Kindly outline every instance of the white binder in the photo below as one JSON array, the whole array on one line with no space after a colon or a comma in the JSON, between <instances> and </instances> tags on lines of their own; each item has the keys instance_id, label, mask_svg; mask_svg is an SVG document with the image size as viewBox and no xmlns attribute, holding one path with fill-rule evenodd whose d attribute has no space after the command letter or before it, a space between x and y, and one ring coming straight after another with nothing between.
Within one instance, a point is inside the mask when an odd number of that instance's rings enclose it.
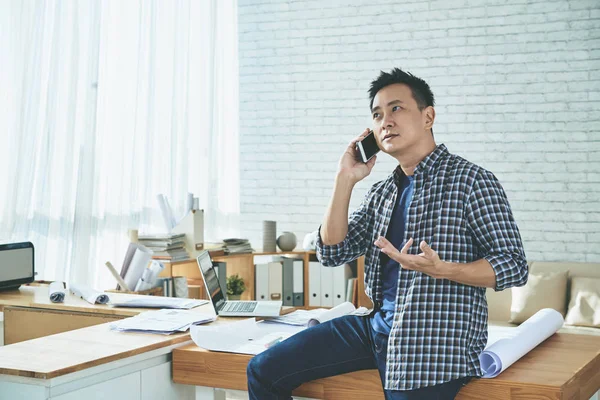
<instances>
[{"instance_id":1,"label":"white binder","mask_svg":"<svg viewBox=\"0 0 600 400\"><path fill-rule=\"evenodd\" d=\"M320 268L321 274L321 306L326 307L333 307L333 269L335 268L330 267L326 267L321 265Z\"/></svg>"},{"instance_id":2,"label":"white binder","mask_svg":"<svg viewBox=\"0 0 600 400\"><path fill-rule=\"evenodd\" d=\"M309 283L308 287L309 293L309 306L321 306L321 275L320 273L321 265L319 262L311 261L309 263Z\"/></svg>"},{"instance_id":3,"label":"white binder","mask_svg":"<svg viewBox=\"0 0 600 400\"><path fill-rule=\"evenodd\" d=\"M268 264L269 270L269 292L268 300L282 301L283 295L282 296L283 286L283 275L282 262L271 262Z\"/></svg>"},{"instance_id":4,"label":"white binder","mask_svg":"<svg viewBox=\"0 0 600 400\"><path fill-rule=\"evenodd\" d=\"M260 263L255 265L255 290L256 294L255 296L256 300L260 301L264 301L269 300L269 263Z\"/></svg>"},{"instance_id":5,"label":"white binder","mask_svg":"<svg viewBox=\"0 0 600 400\"><path fill-rule=\"evenodd\" d=\"M351 268L349 264L345 264L340 266L332 268L333 272L333 306L336 306L346 301L347 287L348 279L352 277L352 273Z\"/></svg>"}]
</instances>

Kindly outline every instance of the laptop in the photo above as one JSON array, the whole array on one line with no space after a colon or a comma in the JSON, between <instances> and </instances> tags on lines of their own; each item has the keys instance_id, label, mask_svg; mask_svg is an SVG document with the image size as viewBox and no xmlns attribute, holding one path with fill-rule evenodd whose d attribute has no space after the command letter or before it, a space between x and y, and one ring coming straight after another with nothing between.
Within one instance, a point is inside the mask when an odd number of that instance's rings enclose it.
<instances>
[{"instance_id":1,"label":"laptop","mask_svg":"<svg viewBox=\"0 0 600 400\"><path fill-rule=\"evenodd\" d=\"M216 312L219 316L242 317L274 317L279 316L282 305L282 301L226 301L215 270L208 251L204 251L197 256L198 265L203 278L208 295L214 306Z\"/></svg>"}]
</instances>

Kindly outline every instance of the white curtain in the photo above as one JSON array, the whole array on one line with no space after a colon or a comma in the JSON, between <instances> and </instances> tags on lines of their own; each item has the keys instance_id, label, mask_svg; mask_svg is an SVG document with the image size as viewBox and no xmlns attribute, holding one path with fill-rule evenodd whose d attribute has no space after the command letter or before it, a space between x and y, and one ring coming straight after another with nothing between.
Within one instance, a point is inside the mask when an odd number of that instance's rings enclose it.
<instances>
[{"instance_id":1,"label":"white curtain","mask_svg":"<svg viewBox=\"0 0 600 400\"><path fill-rule=\"evenodd\" d=\"M205 239L212 241L238 235L239 191L237 6L236 0L124 1L34 1L0 0L0 132L2 136L0 152L0 241L7 242L30 240L35 244L37 279L87 283L101 289L115 286L103 263L109 260L119 268L128 244L127 231L165 232L155 195L163 192L181 213L188 191L200 198L200 205L205 211Z\"/></svg>"}]
</instances>

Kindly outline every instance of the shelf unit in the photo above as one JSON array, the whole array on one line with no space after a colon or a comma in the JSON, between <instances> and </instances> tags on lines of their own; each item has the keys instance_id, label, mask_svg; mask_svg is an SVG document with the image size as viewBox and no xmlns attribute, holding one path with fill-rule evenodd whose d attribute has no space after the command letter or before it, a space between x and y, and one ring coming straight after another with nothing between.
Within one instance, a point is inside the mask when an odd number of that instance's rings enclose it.
<instances>
[{"instance_id":1,"label":"shelf unit","mask_svg":"<svg viewBox=\"0 0 600 400\"><path fill-rule=\"evenodd\" d=\"M303 259L304 267L304 308L308 308L309 300L309 289L308 284L309 280L308 271L309 262L317 260L315 251L294 250L296 251L282 252L283 251L272 252L258 252L217 256L212 257L213 261L224 262L227 264L226 270L228 275L238 274L243 279L247 289L241 296L241 300L255 300L255 277L254 256L289 256ZM197 282L202 280L195 258L190 260L173 263L168 266L161 276L185 276L189 280ZM361 257L355 261L358 281L358 306L372 307L372 303L365 293L364 288L364 257Z\"/></svg>"}]
</instances>

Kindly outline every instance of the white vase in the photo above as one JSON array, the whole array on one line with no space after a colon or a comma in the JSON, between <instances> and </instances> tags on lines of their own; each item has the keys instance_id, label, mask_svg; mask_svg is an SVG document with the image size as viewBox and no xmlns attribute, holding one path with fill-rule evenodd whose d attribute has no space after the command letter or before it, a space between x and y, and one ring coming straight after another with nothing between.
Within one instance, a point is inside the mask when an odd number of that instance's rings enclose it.
<instances>
[{"instance_id":1,"label":"white vase","mask_svg":"<svg viewBox=\"0 0 600 400\"><path fill-rule=\"evenodd\" d=\"M263 252L276 252L276 221L263 221Z\"/></svg>"}]
</instances>

